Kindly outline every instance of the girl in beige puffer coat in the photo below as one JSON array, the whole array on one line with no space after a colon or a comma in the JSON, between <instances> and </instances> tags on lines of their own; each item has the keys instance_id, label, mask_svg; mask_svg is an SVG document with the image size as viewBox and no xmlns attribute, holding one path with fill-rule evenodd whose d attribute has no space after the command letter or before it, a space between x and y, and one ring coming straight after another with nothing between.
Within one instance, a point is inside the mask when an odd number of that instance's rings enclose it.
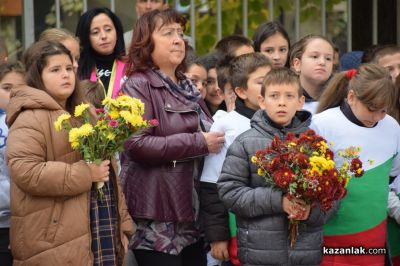
<instances>
[{"instance_id":1,"label":"girl in beige puffer coat","mask_svg":"<svg viewBox=\"0 0 400 266\"><path fill-rule=\"evenodd\" d=\"M67 112L72 113L75 107L83 101L79 91L70 53L62 44L47 42L37 42L27 50L24 57L27 70L26 79L28 86L22 86L12 89L10 103L7 109L7 122L10 128L7 151L8 163L11 179L11 247L14 258L14 265L122 265L129 237L133 232L133 223L128 213L120 187L115 164L107 160L98 165L85 163L78 152L71 149L67 132L56 132L53 124L59 115ZM99 204L94 206L92 183L106 180L108 196L105 206ZM106 211L107 220L102 219L99 210Z\"/></svg>"}]
</instances>

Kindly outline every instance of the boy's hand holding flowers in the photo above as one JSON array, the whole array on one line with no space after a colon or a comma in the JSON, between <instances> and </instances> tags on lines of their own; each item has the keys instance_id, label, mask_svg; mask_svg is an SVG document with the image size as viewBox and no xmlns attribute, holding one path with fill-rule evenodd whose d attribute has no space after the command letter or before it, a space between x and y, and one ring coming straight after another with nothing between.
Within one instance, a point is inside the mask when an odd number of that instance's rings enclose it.
<instances>
[{"instance_id":1,"label":"boy's hand holding flowers","mask_svg":"<svg viewBox=\"0 0 400 266\"><path fill-rule=\"evenodd\" d=\"M297 221L303 220L307 220L309 216L311 208L311 205L306 203L305 201L298 199L290 199L291 197L284 195L282 199L282 203L283 209L288 215L288 219L299 220Z\"/></svg>"}]
</instances>

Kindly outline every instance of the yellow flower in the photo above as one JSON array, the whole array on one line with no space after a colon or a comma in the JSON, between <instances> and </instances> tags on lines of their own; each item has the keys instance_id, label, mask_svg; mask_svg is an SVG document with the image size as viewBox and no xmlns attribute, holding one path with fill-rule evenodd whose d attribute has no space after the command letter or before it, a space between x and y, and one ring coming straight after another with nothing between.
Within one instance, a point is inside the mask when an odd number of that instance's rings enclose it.
<instances>
[{"instance_id":1,"label":"yellow flower","mask_svg":"<svg viewBox=\"0 0 400 266\"><path fill-rule=\"evenodd\" d=\"M132 114L143 115L144 113L144 103L139 100L140 99L133 98L133 100L131 106L131 110Z\"/></svg>"},{"instance_id":2,"label":"yellow flower","mask_svg":"<svg viewBox=\"0 0 400 266\"><path fill-rule=\"evenodd\" d=\"M116 136L115 135L115 134L111 132L110 131L106 137L108 140L114 140Z\"/></svg>"},{"instance_id":3,"label":"yellow flower","mask_svg":"<svg viewBox=\"0 0 400 266\"><path fill-rule=\"evenodd\" d=\"M69 132L69 141L70 143L79 142L79 136L80 138L79 129L77 128L72 128Z\"/></svg>"},{"instance_id":4,"label":"yellow flower","mask_svg":"<svg viewBox=\"0 0 400 266\"><path fill-rule=\"evenodd\" d=\"M130 107L133 103L133 98L127 95L123 95L121 96L120 96L116 98L116 103L117 101L118 106L123 107Z\"/></svg>"},{"instance_id":5,"label":"yellow flower","mask_svg":"<svg viewBox=\"0 0 400 266\"><path fill-rule=\"evenodd\" d=\"M107 97L102 101L102 105L104 106L110 104L112 102L112 98L108 97Z\"/></svg>"},{"instance_id":6,"label":"yellow flower","mask_svg":"<svg viewBox=\"0 0 400 266\"><path fill-rule=\"evenodd\" d=\"M146 124L146 123L140 115L131 115L128 121L133 127L140 127Z\"/></svg>"},{"instance_id":7,"label":"yellow flower","mask_svg":"<svg viewBox=\"0 0 400 266\"><path fill-rule=\"evenodd\" d=\"M97 121L96 126L94 126L100 130L103 130L107 128L107 122L104 120L100 121Z\"/></svg>"},{"instance_id":8,"label":"yellow flower","mask_svg":"<svg viewBox=\"0 0 400 266\"><path fill-rule=\"evenodd\" d=\"M288 144L288 148L293 147L297 146L295 145L297 144L293 142L289 142Z\"/></svg>"},{"instance_id":9,"label":"yellow flower","mask_svg":"<svg viewBox=\"0 0 400 266\"><path fill-rule=\"evenodd\" d=\"M120 116L124 119L126 123L129 123L129 121L131 117L131 113L128 111L121 111L120 114Z\"/></svg>"},{"instance_id":10,"label":"yellow flower","mask_svg":"<svg viewBox=\"0 0 400 266\"><path fill-rule=\"evenodd\" d=\"M74 116L76 117L80 117L83 113L85 110L89 108L89 104L81 104L75 107L75 109Z\"/></svg>"},{"instance_id":11,"label":"yellow flower","mask_svg":"<svg viewBox=\"0 0 400 266\"><path fill-rule=\"evenodd\" d=\"M81 146L80 145L79 141L74 141L76 142L71 142L71 145L72 149L76 150L77 149Z\"/></svg>"},{"instance_id":12,"label":"yellow flower","mask_svg":"<svg viewBox=\"0 0 400 266\"><path fill-rule=\"evenodd\" d=\"M68 120L69 118L70 120L71 115L67 113L60 115L56 121L55 120L54 124L56 131L60 131L62 128L64 121Z\"/></svg>"},{"instance_id":13,"label":"yellow flower","mask_svg":"<svg viewBox=\"0 0 400 266\"><path fill-rule=\"evenodd\" d=\"M334 161L332 160L327 160L326 158L319 156L313 156L309 158L310 162L311 169L313 172L317 172L321 175L324 170L330 170L334 168Z\"/></svg>"},{"instance_id":14,"label":"yellow flower","mask_svg":"<svg viewBox=\"0 0 400 266\"><path fill-rule=\"evenodd\" d=\"M94 130L93 129L92 125L88 123L84 124L78 129L78 132L80 136L84 136L86 137L93 133Z\"/></svg>"},{"instance_id":15,"label":"yellow flower","mask_svg":"<svg viewBox=\"0 0 400 266\"><path fill-rule=\"evenodd\" d=\"M114 109L112 110L108 113L111 118L114 119L114 120L119 118L120 114L118 111L119 110Z\"/></svg>"},{"instance_id":16,"label":"yellow flower","mask_svg":"<svg viewBox=\"0 0 400 266\"><path fill-rule=\"evenodd\" d=\"M344 154L343 157L348 157L353 158L358 157L359 152L361 151L361 147L357 147L351 146L350 147L344 150Z\"/></svg>"},{"instance_id":17,"label":"yellow flower","mask_svg":"<svg viewBox=\"0 0 400 266\"><path fill-rule=\"evenodd\" d=\"M254 165L256 163L257 159L257 157L256 156L252 156L251 159L251 161Z\"/></svg>"},{"instance_id":18,"label":"yellow flower","mask_svg":"<svg viewBox=\"0 0 400 266\"><path fill-rule=\"evenodd\" d=\"M262 176L264 172L261 168L258 168L257 172L259 176Z\"/></svg>"}]
</instances>

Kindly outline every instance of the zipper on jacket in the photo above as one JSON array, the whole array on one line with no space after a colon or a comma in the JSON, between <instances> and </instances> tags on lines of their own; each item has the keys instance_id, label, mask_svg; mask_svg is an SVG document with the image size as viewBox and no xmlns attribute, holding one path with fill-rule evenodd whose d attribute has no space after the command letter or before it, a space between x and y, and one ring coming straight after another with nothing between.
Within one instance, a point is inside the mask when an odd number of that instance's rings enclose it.
<instances>
[{"instance_id":1,"label":"zipper on jacket","mask_svg":"<svg viewBox=\"0 0 400 266\"><path fill-rule=\"evenodd\" d=\"M163 108L167 111L177 113L189 113L193 112L197 115L199 126L200 124L200 117L199 113L195 110L184 110L178 111L180 110L174 110L168 107L170 107L169 104ZM199 156L194 156L190 157L180 160L174 160L170 163L172 163L174 168L176 167L176 163L189 161L200 157L204 156L206 155L197 155ZM201 132L203 131L198 131Z\"/></svg>"},{"instance_id":2,"label":"zipper on jacket","mask_svg":"<svg viewBox=\"0 0 400 266\"><path fill-rule=\"evenodd\" d=\"M198 159L198 158L206 155L200 155L196 156L188 157L187 158L180 160L174 160L170 162L172 163L174 168L175 168L177 163L182 163L194 160L194 159Z\"/></svg>"},{"instance_id":3,"label":"zipper on jacket","mask_svg":"<svg viewBox=\"0 0 400 266\"><path fill-rule=\"evenodd\" d=\"M172 109L168 106L164 107L165 110L170 112L179 113L188 113L193 112L197 114L198 116L198 112L194 110L191 109L187 110L174 110Z\"/></svg>"}]
</instances>

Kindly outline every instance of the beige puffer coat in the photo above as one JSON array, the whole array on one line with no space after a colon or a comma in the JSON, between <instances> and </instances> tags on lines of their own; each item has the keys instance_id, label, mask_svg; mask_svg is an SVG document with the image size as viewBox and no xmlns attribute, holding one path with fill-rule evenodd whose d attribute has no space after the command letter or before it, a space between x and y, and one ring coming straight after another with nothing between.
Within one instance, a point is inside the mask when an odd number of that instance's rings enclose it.
<instances>
[{"instance_id":1,"label":"beige puffer coat","mask_svg":"<svg viewBox=\"0 0 400 266\"><path fill-rule=\"evenodd\" d=\"M11 179L11 247L14 259L14 265L81 265L93 265L93 256L91 252L91 241L89 217L90 196L89 192L92 184L89 168L81 158L79 153L71 149L66 131L56 132L53 124L60 114L67 113L53 98L43 91L26 86L22 86L12 90L10 102L7 109L7 122L10 128L7 144L7 156ZM133 223L128 213L122 191L118 185L116 195L118 195L118 215L119 223L118 248L119 254L122 258L124 253L121 241L122 234L130 236L133 232Z\"/></svg>"}]
</instances>

